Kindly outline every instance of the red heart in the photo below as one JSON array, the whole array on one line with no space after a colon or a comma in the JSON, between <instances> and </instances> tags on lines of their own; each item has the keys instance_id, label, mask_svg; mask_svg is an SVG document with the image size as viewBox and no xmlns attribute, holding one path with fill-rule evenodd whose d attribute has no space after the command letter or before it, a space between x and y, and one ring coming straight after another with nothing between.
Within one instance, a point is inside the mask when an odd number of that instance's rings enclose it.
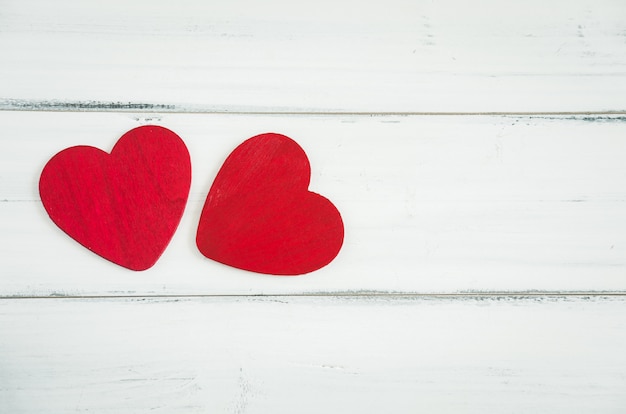
<instances>
[{"instance_id":1,"label":"red heart","mask_svg":"<svg viewBox=\"0 0 626 414\"><path fill-rule=\"evenodd\" d=\"M145 270L154 265L170 241L182 216L189 192L191 177L190 156L184 143L173 131L157 126L142 126L129 131L122 136L109 154L97 148L86 146L77 146L65 149L54 156L43 169L39 183L39 190L43 204L53 222L70 236L93 252L121 266L134 270Z\"/></svg>"},{"instance_id":2,"label":"red heart","mask_svg":"<svg viewBox=\"0 0 626 414\"><path fill-rule=\"evenodd\" d=\"M250 138L237 147L228 157L219 172L208 194L201 216L196 239L197 245L202 254L209 258L234 267L255 272L278 275L298 275L314 271L328 264L336 257L343 243L344 229L340 213L330 201L322 196L307 190L310 180L310 166L305 152L295 141L283 135L268 133Z\"/></svg>"}]
</instances>

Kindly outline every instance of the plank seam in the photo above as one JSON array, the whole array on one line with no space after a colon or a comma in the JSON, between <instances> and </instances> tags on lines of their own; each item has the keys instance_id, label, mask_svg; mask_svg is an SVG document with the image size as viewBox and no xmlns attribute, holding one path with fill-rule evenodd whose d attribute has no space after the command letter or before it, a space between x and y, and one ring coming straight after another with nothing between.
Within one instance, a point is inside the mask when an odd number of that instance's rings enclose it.
<instances>
[{"instance_id":1,"label":"plank seam","mask_svg":"<svg viewBox=\"0 0 626 414\"><path fill-rule=\"evenodd\" d=\"M543 111L531 112L512 112L500 111L478 112L447 112L443 111L423 112L407 112L385 111L378 112L340 111L255 111L203 110L194 111L190 110L155 111L137 110L111 110L103 108L84 110L46 109L9 109L0 107L0 112L50 112L73 113L124 113L156 115L160 114L201 115L227 115L250 116L323 116L327 117L342 116L382 117L393 116L403 117L422 116L469 116L538 117L585 117L617 116L619 120L626 120L619 117L626 116L626 111L580 111L558 112Z\"/></svg>"},{"instance_id":2,"label":"plank seam","mask_svg":"<svg viewBox=\"0 0 626 414\"><path fill-rule=\"evenodd\" d=\"M66 112L70 113L81 112L130 113L160 114L164 113L181 114L225 115L304 116L441 116L605 116L626 115L626 110L578 111L339 111L325 111L303 110L299 111L239 110L231 110L223 108L197 105L121 102L79 101L32 101L9 99L0 99L0 111L11 112Z\"/></svg>"},{"instance_id":3,"label":"plank seam","mask_svg":"<svg viewBox=\"0 0 626 414\"><path fill-rule=\"evenodd\" d=\"M38 296L34 295L24 296L17 295L9 296L0 296L0 300L36 300L45 299L49 300L78 299L183 299L206 298L270 298L314 298L318 297L347 298L472 298L559 298L570 297L574 298L597 297L626 297L626 291L607 291L537 292L511 291L513 292L475 292L453 293L395 293L373 292L304 293L286 294L162 294L152 295L148 294L142 295L75 295L53 294L46 296Z\"/></svg>"}]
</instances>

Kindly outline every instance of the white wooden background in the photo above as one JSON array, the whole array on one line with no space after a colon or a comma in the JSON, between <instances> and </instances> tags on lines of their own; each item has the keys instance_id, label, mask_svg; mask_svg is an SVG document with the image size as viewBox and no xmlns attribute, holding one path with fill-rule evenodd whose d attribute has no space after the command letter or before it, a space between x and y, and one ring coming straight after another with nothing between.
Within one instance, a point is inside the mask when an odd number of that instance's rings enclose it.
<instances>
[{"instance_id":1,"label":"white wooden background","mask_svg":"<svg viewBox=\"0 0 626 414\"><path fill-rule=\"evenodd\" d=\"M623 0L431 1L158 1L0 0L0 413L195 413L423 412L434 413L626 413L626 4ZM131 272L99 258L70 239L49 220L37 193L38 176L47 160L64 147L83 144L110 150L121 133L143 124L159 124L176 131L186 142L194 164L190 200L176 235L156 266L144 272ZM243 139L268 131L286 134L302 144L313 166L311 189L332 199L342 213L347 237L337 260L319 271L299 277L271 277L233 269L204 258L195 248L195 231L205 196L223 160Z\"/></svg>"}]
</instances>

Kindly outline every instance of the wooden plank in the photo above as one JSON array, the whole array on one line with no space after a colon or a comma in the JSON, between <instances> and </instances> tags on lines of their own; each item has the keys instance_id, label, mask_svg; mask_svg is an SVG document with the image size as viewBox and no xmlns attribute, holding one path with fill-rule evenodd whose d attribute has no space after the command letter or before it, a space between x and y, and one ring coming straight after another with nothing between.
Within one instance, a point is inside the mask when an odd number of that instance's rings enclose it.
<instances>
[{"instance_id":1,"label":"wooden plank","mask_svg":"<svg viewBox=\"0 0 626 414\"><path fill-rule=\"evenodd\" d=\"M626 404L626 312L626 117L626 3L618 0L441 2L396 0L359 3L325 0L302 4L280 0L212 2L29 0L1 0L0 5L0 126L0 409L1 413L265 412L622 413ZM50 221L39 199L38 178L47 159L63 148L83 143L109 151L118 137L133 127L158 124L176 131L189 146L193 167L190 199L174 239L154 268L138 273L117 266L80 247ZM347 239L337 259L319 271L300 277L271 277L231 268L204 258L193 242L206 193L227 154L248 137L270 131L290 135L307 151L313 170L311 189L332 199L343 215Z\"/></svg>"},{"instance_id":2,"label":"wooden plank","mask_svg":"<svg viewBox=\"0 0 626 414\"><path fill-rule=\"evenodd\" d=\"M278 0L261 4L253 1L206 2L126 1L86 1L4 0L0 12L0 108L71 108L83 105L104 109L134 104L136 108L154 105L163 110L294 111L436 112L441 111L479 112L490 111L626 111L626 3L616 0L540 1L483 1L478 4L455 0L440 2L395 0L355 4L347 1L323 0L304 5Z\"/></svg>"},{"instance_id":3,"label":"wooden plank","mask_svg":"<svg viewBox=\"0 0 626 414\"><path fill-rule=\"evenodd\" d=\"M626 354L626 315L624 298L479 298L463 300L404 298L249 298L105 300L39 299L0 300L0 411L9 413L76 412L120 413L155 412L179 413L202 412L290 413L349 412L376 413L392 408L393 412L466 413L504 412L511 413L621 413L626 405Z\"/></svg>"},{"instance_id":4,"label":"wooden plank","mask_svg":"<svg viewBox=\"0 0 626 414\"><path fill-rule=\"evenodd\" d=\"M549 291L625 291L626 241L626 124L623 117L395 116L337 116L151 115L91 113L0 112L0 122L4 127L0 167L0 238L1 296L102 295L288 294L377 291L384 292ZM147 123L156 123L176 131L188 145L192 160L191 198L175 236L156 266L139 274L107 262L71 240L50 221L38 198L37 179L46 161L59 150L77 144L93 145L108 151L126 130ZM309 156L313 172L311 188L332 200L344 216L346 241L335 262L312 274L290 278L264 276L231 268L204 258L195 247L195 235L204 199L217 172L227 155L246 138L268 131L283 133L298 141Z\"/></svg>"}]
</instances>

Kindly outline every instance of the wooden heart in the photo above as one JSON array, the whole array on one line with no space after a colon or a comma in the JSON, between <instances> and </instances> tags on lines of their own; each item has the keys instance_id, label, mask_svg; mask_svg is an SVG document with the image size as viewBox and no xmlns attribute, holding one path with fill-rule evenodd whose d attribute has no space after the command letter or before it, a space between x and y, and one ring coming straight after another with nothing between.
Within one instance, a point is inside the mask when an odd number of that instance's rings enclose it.
<instances>
[{"instance_id":1,"label":"wooden heart","mask_svg":"<svg viewBox=\"0 0 626 414\"><path fill-rule=\"evenodd\" d=\"M343 243L344 229L340 213L330 201L321 195L308 191L310 179L310 164L304 151L295 141L283 135L272 133L267 133L250 138L237 147L228 157L218 173L207 197L200 219L196 242L201 253L211 259L238 268L260 273L279 275L296 275L308 273L327 265L336 257Z\"/></svg>"},{"instance_id":2,"label":"wooden heart","mask_svg":"<svg viewBox=\"0 0 626 414\"><path fill-rule=\"evenodd\" d=\"M173 132L160 126L142 126L126 132L114 146L110 154L90 146L77 146L65 149L49 160L40 176L39 189L42 202L52 221L71 237L90 250L108 260L131 270L145 270L154 265L169 243L181 219L187 200L191 179L191 168L190 157L184 142Z\"/></svg>"}]
</instances>

